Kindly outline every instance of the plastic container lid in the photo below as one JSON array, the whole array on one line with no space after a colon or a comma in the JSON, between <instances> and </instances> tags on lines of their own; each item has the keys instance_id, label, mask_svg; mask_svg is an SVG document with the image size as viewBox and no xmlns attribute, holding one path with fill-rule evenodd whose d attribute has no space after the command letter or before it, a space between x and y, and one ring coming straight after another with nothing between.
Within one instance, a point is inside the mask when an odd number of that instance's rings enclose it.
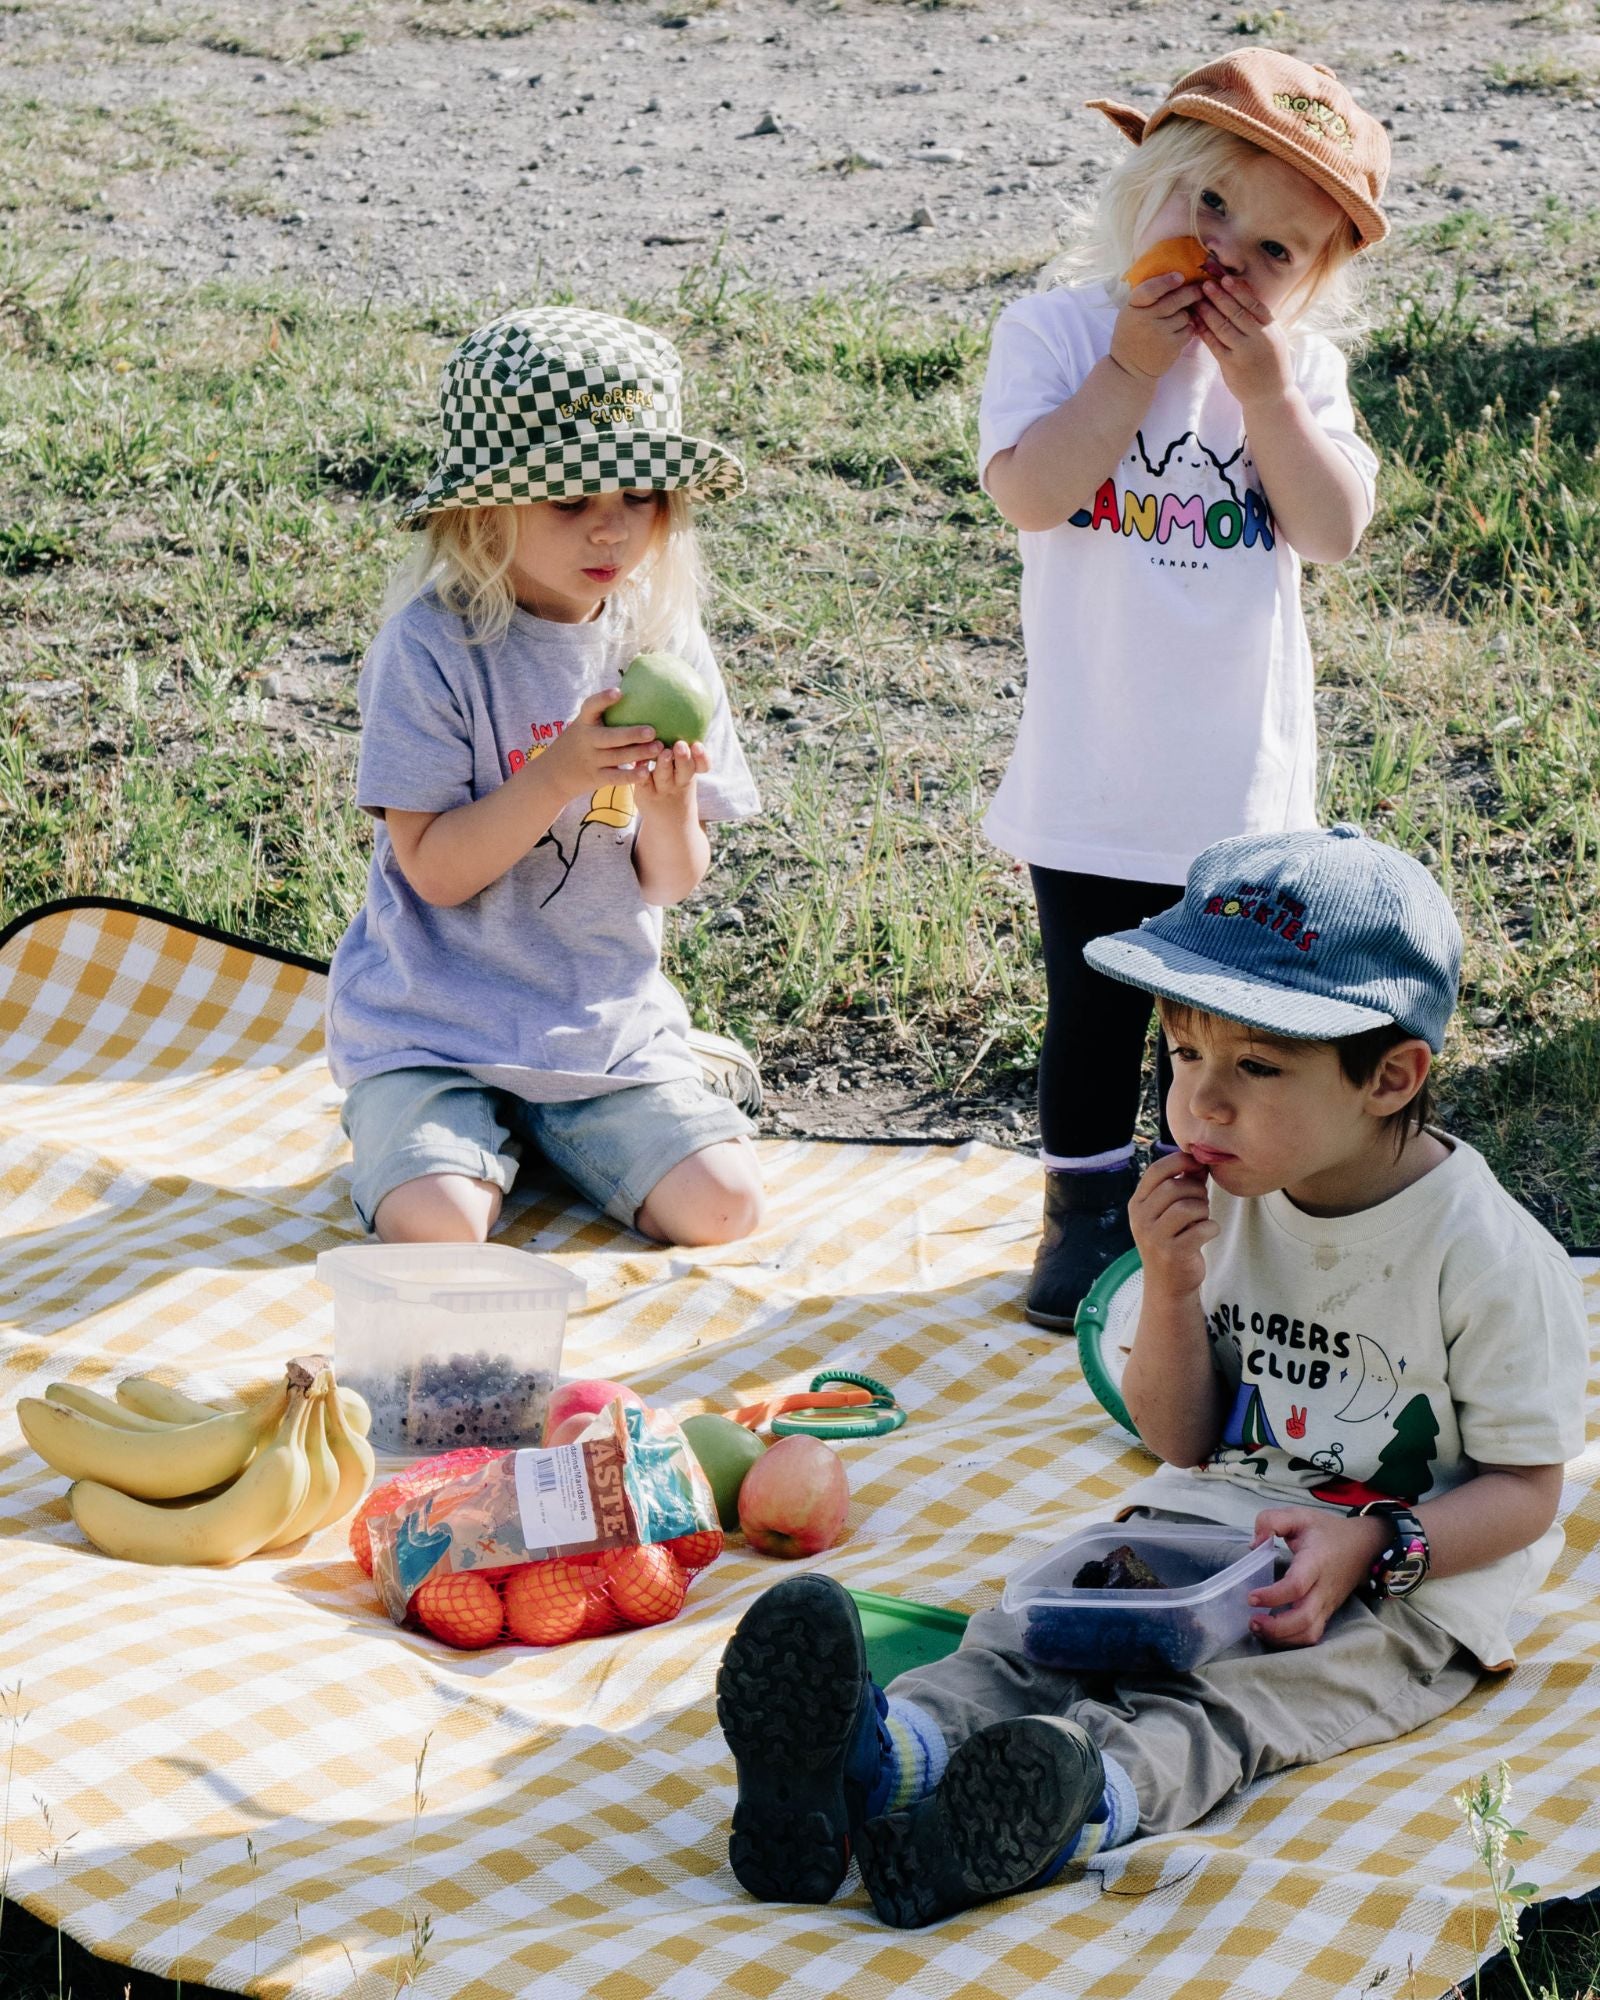
<instances>
[{"instance_id":1,"label":"plastic container lid","mask_svg":"<svg viewBox=\"0 0 1600 2000\"><path fill-rule=\"evenodd\" d=\"M553 1309L569 1310L586 1299L586 1284L547 1258L502 1244L378 1244L348 1245L318 1254L316 1274L336 1295L366 1304L396 1303L424 1304L446 1311L474 1314Z\"/></svg>"},{"instance_id":2,"label":"plastic container lid","mask_svg":"<svg viewBox=\"0 0 1600 2000\"><path fill-rule=\"evenodd\" d=\"M1161 1523L1135 1519L1083 1528L1017 1572L1004 1587L1001 1608L1018 1620L1025 1652L1042 1663L1092 1672L1189 1670L1248 1636L1252 1615L1247 1595L1272 1579L1281 1545L1271 1540L1253 1548L1248 1533L1207 1524ZM1072 1579L1089 1559L1102 1558L1121 1545L1132 1547L1171 1587L1163 1589L1097 1589L1074 1586Z\"/></svg>"}]
</instances>

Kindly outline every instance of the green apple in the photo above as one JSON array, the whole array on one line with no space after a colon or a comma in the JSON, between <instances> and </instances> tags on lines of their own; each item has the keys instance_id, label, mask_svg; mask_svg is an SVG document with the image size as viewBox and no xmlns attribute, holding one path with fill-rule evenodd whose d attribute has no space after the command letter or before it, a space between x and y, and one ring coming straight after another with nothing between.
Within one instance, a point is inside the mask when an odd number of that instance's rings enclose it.
<instances>
[{"instance_id":1,"label":"green apple","mask_svg":"<svg viewBox=\"0 0 1600 2000\"><path fill-rule=\"evenodd\" d=\"M684 1418L681 1425L684 1436L711 1485L721 1526L730 1533L739 1531L738 1499L745 1476L766 1450L763 1440L747 1427L716 1413L701 1413Z\"/></svg>"},{"instance_id":2,"label":"green apple","mask_svg":"<svg viewBox=\"0 0 1600 2000\"><path fill-rule=\"evenodd\" d=\"M623 671L620 697L602 717L607 726L649 725L665 745L703 740L713 716L713 696L702 678L686 660L666 652L638 654Z\"/></svg>"}]
</instances>

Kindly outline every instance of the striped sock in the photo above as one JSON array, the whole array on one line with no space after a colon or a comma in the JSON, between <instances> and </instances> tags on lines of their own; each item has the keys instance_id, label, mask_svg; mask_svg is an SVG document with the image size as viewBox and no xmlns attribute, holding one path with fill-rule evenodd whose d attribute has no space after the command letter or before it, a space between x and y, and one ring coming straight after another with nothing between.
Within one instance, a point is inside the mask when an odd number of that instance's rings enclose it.
<instances>
[{"instance_id":1,"label":"striped sock","mask_svg":"<svg viewBox=\"0 0 1600 2000\"><path fill-rule=\"evenodd\" d=\"M949 1759L945 1739L931 1715L909 1699L889 1695L882 1725L889 1739L889 1763L891 1767L887 1795L876 1811L883 1813L906 1808L935 1791Z\"/></svg>"},{"instance_id":2,"label":"striped sock","mask_svg":"<svg viewBox=\"0 0 1600 2000\"><path fill-rule=\"evenodd\" d=\"M1127 1772L1110 1754L1102 1752L1106 1786L1100 1804L1052 1863L1029 1884L1030 1888L1043 1887L1056 1878L1068 1864L1081 1864L1098 1852L1127 1842L1137 1831L1139 1816L1137 1797Z\"/></svg>"}]
</instances>

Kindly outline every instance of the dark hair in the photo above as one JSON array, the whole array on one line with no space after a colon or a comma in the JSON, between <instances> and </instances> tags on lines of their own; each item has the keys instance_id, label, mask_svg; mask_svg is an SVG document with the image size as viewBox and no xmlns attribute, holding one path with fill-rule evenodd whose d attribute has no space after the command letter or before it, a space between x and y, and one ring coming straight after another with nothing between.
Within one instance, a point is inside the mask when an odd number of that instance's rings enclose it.
<instances>
[{"instance_id":1,"label":"dark hair","mask_svg":"<svg viewBox=\"0 0 1600 2000\"><path fill-rule=\"evenodd\" d=\"M1365 1086L1375 1075L1388 1051L1403 1042L1419 1039L1395 1022L1354 1034L1330 1039L1287 1037L1244 1025L1252 1040L1290 1052L1309 1047L1330 1047L1336 1052L1343 1077L1355 1087ZM1382 1123L1394 1135L1396 1156L1402 1152L1413 1127L1418 1136L1435 1120L1431 1068L1410 1101L1402 1109L1386 1115ZM1159 996L1155 997L1161 1025L1180 1033L1192 1030L1196 1023L1214 1018L1204 1010Z\"/></svg>"}]
</instances>

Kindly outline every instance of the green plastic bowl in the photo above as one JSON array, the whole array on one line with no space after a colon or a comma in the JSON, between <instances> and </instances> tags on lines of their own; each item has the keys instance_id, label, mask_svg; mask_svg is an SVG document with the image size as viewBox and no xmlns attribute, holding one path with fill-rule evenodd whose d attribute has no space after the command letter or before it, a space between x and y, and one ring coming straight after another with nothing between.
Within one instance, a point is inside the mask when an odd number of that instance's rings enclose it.
<instances>
[{"instance_id":1,"label":"green plastic bowl","mask_svg":"<svg viewBox=\"0 0 1600 2000\"><path fill-rule=\"evenodd\" d=\"M956 1651L970 1614L957 1610L927 1605L893 1595L851 1588L849 1593L857 1605L865 1638L869 1670L881 1688L899 1675Z\"/></svg>"},{"instance_id":2,"label":"green plastic bowl","mask_svg":"<svg viewBox=\"0 0 1600 2000\"><path fill-rule=\"evenodd\" d=\"M1121 1396L1122 1373L1136 1328L1142 1295L1142 1268L1137 1248L1127 1251L1102 1272L1078 1308L1074 1327L1082 1372L1093 1394L1110 1416L1135 1439L1143 1442Z\"/></svg>"}]
</instances>

